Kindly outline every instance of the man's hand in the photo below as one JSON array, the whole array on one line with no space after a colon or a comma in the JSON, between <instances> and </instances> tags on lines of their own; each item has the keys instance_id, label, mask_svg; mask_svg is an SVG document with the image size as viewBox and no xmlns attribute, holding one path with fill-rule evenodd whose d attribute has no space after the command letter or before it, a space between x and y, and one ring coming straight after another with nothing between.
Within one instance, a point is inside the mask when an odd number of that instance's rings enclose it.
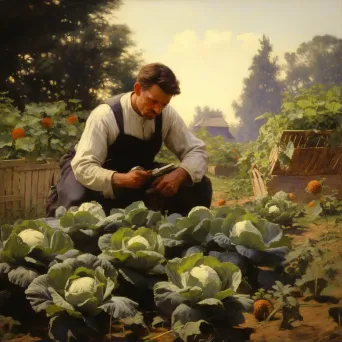
<instances>
[{"instance_id":1,"label":"man's hand","mask_svg":"<svg viewBox=\"0 0 342 342\"><path fill-rule=\"evenodd\" d=\"M114 173L112 179L112 183L115 187L119 187L135 189L141 188L151 176L151 171L137 170L133 170L135 171L130 171L127 173Z\"/></svg>"},{"instance_id":2,"label":"man's hand","mask_svg":"<svg viewBox=\"0 0 342 342\"><path fill-rule=\"evenodd\" d=\"M163 196L168 197L170 197L174 195L178 192L180 185L186 181L189 176L189 175L185 170L181 168L178 168L173 171L156 179L152 184L152 185L156 191L160 192Z\"/></svg>"}]
</instances>

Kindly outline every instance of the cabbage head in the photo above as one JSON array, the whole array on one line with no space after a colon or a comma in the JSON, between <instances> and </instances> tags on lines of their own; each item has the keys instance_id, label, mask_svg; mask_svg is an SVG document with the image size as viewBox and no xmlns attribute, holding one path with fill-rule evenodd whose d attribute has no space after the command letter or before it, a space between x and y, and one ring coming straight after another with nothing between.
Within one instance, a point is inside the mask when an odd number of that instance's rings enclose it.
<instances>
[{"instance_id":1,"label":"cabbage head","mask_svg":"<svg viewBox=\"0 0 342 342\"><path fill-rule=\"evenodd\" d=\"M290 194L283 191L280 191L272 196L268 195L260 197L256 200L247 204L251 211L258 214L263 218L271 222L279 224L285 227L292 226L294 218L298 216L302 209L300 205L290 199Z\"/></svg>"},{"instance_id":2,"label":"cabbage head","mask_svg":"<svg viewBox=\"0 0 342 342\"><path fill-rule=\"evenodd\" d=\"M51 266L47 274L36 277L28 287L25 292L26 296L35 312L46 312L47 317L51 317L50 325L54 326L52 330L61 331L69 329L70 322L78 321L78 324L89 321L98 315L102 312L106 312L117 319L136 315L137 304L129 299L124 297L117 297L113 296L113 292L118 286L117 278L118 274L114 267L108 262L90 254L83 254L75 258L71 258Z\"/></svg>"},{"instance_id":3,"label":"cabbage head","mask_svg":"<svg viewBox=\"0 0 342 342\"><path fill-rule=\"evenodd\" d=\"M227 324L234 325L242 323L244 319L242 312L251 310L252 306L252 301L246 296L238 295L237 291L242 280L242 275L240 269L230 262L221 262L215 258L210 256L205 256L201 253L196 253L182 259L176 258L169 261L165 267L169 282L159 282L154 285L154 296L156 305L163 315L171 315L173 327L190 322L197 322L203 320L209 323L214 324L219 321L223 321Z\"/></svg>"},{"instance_id":4,"label":"cabbage head","mask_svg":"<svg viewBox=\"0 0 342 342\"><path fill-rule=\"evenodd\" d=\"M0 238L1 242L0 253L0 274L7 273L9 281L22 287L27 287L31 281L41 274L46 273L50 264L57 257L73 250L74 246L72 239L65 233L58 229L54 229L44 222L37 220L26 220L16 224L12 225L5 225L1 227L1 233Z\"/></svg>"},{"instance_id":5,"label":"cabbage head","mask_svg":"<svg viewBox=\"0 0 342 342\"><path fill-rule=\"evenodd\" d=\"M143 227L138 228L135 232L132 228L125 228L121 227L113 234L106 234L100 237L99 242L99 247L102 251L101 258L108 260L114 264L120 266L124 266L145 272L149 271L164 261L164 245L161 237L150 229Z\"/></svg>"},{"instance_id":6,"label":"cabbage head","mask_svg":"<svg viewBox=\"0 0 342 342\"><path fill-rule=\"evenodd\" d=\"M269 207L269 212L270 214L274 213L278 213L276 214L280 213L280 212L279 208L275 205L273 205Z\"/></svg>"},{"instance_id":7,"label":"cabbage head","mask_svg":"<svg viewBox=\"0 0 342 342\"><path fill-rule=\"evenodd\" d=\"M258 265L273 266L281 265L284 261L291 248L291 241L289 237L285 236L284 232L279 225L263 220L254 224L250 220L245 220L236 223L230 231L229 238L234 245L238 253L246 257Z\"/></svg>"}]
</instances>

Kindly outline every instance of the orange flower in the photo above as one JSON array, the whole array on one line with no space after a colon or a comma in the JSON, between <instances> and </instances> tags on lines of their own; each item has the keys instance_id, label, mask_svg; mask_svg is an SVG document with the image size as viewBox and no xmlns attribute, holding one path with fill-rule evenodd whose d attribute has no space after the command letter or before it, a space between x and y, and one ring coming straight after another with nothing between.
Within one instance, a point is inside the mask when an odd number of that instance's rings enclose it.
<instances>
[{"instance_id":1,"label":"orange flower","mask_svg":"<svg viewBox=\"0 0 342 342\"><path fill-rule=\"evenodd\" d=\"M77 115L74 115L70 116L66 119L68 124L72 124L70 125L74 124L78 122L78 117Z\"/></svg>"},{"instance_id":2,"label":"orange flower","mask_svg":"<svg viewBox=\"0 0 342 342\"><path fill-rule=\"evenodd\" d=\"M290 199L290 200L294 201L296 199L296 195L295 197L294 193L290 193L288 194Z\"/></svg>"},{"instance_id":3,"label":"orange flower","mask_svg":"<svg viewBox=\"0 0 342 342\"><path fill-rule=\"evenodd\" d=\"M235 156L235 158L237 161L241 158L239 156Z\"/></svg>"},{"instance_id":4,"label":"orange flower","mask_svg":"<svg viewBox=\"0 0 342 342\"><path fill-rule=\"evenodd\" d=\"M322 183L317 180L313 180L309 182L307 186L307 190L309 193L316 194L320 193L322 190Z\"/></svg>"},{"instance_id":5,"label":"orange flower","mask_svg":"<svg viewBox=\"0 0 342 342\"><path fill-rule=\"evenodd\" d=\"M47 117L43 118L41 122L44 127L47 128L51 128L53 124L53 122L51 118L50 117Z\"/></svg>"},{"instance_id":6,"label":"orange flower","mask_svg":"<svg viewBox=\"0 0 342 342\"><path fill-rule=\"evenodd\" d=\"M316 206L316 202L314 201L310 201L312 202L308 203L308 207L311 208L315 207Z\"/></svg>"},{"instance_id":7,"label":"orange flower","mask_svg":"<svg viewBox=\"0 0 342 342\"><path fill-rule=\"evenodd\" d=\"M219 205L217 206L222 206L226 204L226 201L224 199L220 199L222 200L219 200L217 204Z\"/></svg>"},{"instance_id":8,"label":"orange flower","mask_svg":"<svg viewBox=\"0 0 342 342\"><path fill-rule=\"evenodd\" d=\"M12 130L12 136L13 140L19 139L25 137L25 132L23 128L16 128Z\"/></svg>"}]
</instances>

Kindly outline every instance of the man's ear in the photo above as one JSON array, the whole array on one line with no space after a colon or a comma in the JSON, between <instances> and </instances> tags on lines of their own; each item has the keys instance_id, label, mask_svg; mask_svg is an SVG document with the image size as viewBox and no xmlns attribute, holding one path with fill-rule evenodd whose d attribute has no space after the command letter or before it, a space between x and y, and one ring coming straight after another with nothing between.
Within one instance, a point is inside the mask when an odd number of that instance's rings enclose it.
<instances>
[{"instance_id":1,"label":"man's ear","mask_svg":"<svg viewBox=\"0 0 342 342\"><path fill-rule=\"evenodd\" d=\"M138 82L137 81L134 85L134 91L138 97L139 96L140 96L142 88L140 83Z\"/></svg>"}]
</instances>

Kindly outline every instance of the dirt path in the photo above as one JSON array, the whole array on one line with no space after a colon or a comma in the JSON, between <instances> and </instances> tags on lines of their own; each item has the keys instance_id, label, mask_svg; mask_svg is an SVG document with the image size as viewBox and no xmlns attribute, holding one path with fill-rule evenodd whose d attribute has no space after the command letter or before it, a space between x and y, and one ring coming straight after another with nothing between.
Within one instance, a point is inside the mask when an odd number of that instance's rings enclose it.
<instances>
[{"instance_id":1,"label":"dirt path","mask_svg":"<svg viewBox=\"0 0 342 342\"><path fill-rule=\"evenodd\" d=\"M218 202L226 198L227 193L222 191L215 191L213 192L212 207L218 207ZM242 198L238 200L231 200L225 201L225 205L232 205L230 206L242 205L249 201L254 199L254 197L245 197L247 198Z\"/></svg>"}]
</instances>

